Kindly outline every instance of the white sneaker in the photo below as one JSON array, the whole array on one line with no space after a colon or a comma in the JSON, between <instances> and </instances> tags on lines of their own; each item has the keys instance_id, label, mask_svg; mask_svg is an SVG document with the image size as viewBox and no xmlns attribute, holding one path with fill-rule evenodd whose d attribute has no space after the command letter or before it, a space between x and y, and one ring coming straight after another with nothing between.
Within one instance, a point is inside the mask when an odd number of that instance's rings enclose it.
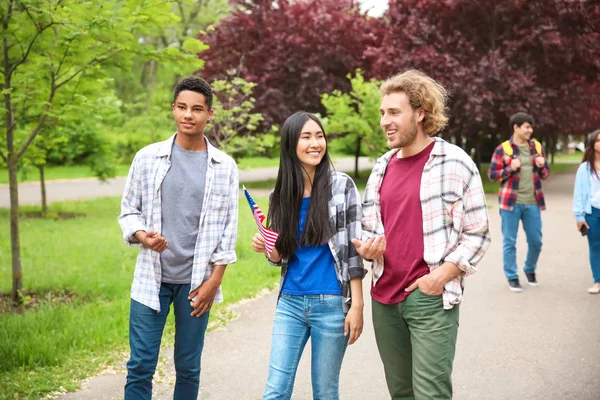
<instances>
[{"instance_id":1,"label":"white sneaker","mask_svg":"<svg viewBox=\"0 0 600 400\"><path fill-rule=\"evenodd\" d=\"M599 294L600 292L600 283L597 283L586 291L591 294Z\"/></svg>"}]
</instances>

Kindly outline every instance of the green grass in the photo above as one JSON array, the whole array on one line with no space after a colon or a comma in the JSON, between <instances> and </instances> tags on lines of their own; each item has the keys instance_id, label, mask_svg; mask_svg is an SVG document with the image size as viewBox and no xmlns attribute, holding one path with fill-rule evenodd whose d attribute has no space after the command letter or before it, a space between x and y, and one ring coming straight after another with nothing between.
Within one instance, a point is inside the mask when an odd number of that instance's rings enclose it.
<instances>
[{"instance_id":1,"label":"green grass","mask_svg":"<svg viewBox=\"0 0 600 400\"><path fill-rule=\"evenodd\" d=\"M275 185L276 180L274 179L269 179L261 181L245 182L242 184L248 189L273 189Z\"/></svg>"},{"instance_id":2,"label":"green grass","mask_svg":"<svg viewBox=\"0 0 600 400\"><path fill-rule=\"evenodd\" d=\"M24 288L39 293L64 290L76 293L79 299L69 305L43 305L37 309L23 314L0 314L0 399L27 398L35 399L61 387L71 390L78 388L77 381L122 360L128 348L128 324L129 293L137 249L128 247L122 242L120 230L116 219L119 209L119 198L106 198L90 201L53 203L50 211L86 212L88 217L61 221L22 218L21 223L21 238ZM251 297L266 287L271 289L278 280L279 270L268 265L262 256L253 252L249 244L256 227L244 199L241 197L237 253L239 262L228 267L223 283L225 302L214 306L210 323L228 318L227 306L244 298ZM9 293L11 283L8 211L0 208L0 277L0 291ZM165 334L165 345L172 344L173 320L171 314ZM260 199L261 204L266 204L265 199Z\"/></svg>"},{"instance_id":3,"label":"green grass","mask_svg":"<svg viewBox=\"0 0 600 400\"><path fill-rule=\"evenodd\" d=\"M45 176L46 180L92 178L93 178L94 174L89 166L81 165L74 165L72 166L50 166L45 168ZM18 173L18 178L19 182L34 182L39 181L39 170L32 168L28 168L27 170L23 170ZM129 165L116 165L116 176L126 176L129 170ZM0 171L0 184L9 184L8 170L3 167Z\"/></svg>"},{"instance_id":4,"label":"green grass","mask_svg":"<svg viewBox=\"0 0 600 400\"><path fill-rule=\"evenodd\" d=\"M569 154L565 154L557 152L556 156L555 157L555 161L556 163L560 163L568 161L577 163L581 162L583 155L583 153L577 151Z\"/></svg>"},{"instance_id":5,"label":"green grass","mask_svg":"<svg viewBox=\"0 0 600 400\"><path fill-rule=\"evenodd\" d=\"M237 160L237 165L240 170L245 170L257 168L274 167L279 167L279 157L274 158L256 157L247 157L249 158L244 158Z\"/></svg>"}]
</instances>

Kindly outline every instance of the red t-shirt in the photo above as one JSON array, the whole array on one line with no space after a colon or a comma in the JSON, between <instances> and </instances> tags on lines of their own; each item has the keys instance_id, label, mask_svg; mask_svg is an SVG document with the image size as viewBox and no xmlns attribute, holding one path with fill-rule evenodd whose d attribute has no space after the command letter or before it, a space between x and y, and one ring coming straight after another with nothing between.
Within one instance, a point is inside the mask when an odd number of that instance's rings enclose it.
<instances>
[{"instance_id":1,"label":"red t-shirt","mask_svg":"<svg viewBox=\"0 0 600 400\"><path fill-rule=\"evenodd\" d=\"M423 259L424 249L422 212L420 198L420 186L423 169L435 144L431 143L418 154L405 158L392 157L387 167L380 191L381 201L381 215L387 241L387 246L384 256L384 273L375 286L371 290L371 297L382 304L394 304L404 301L408 295L405 289L417 279L429 273L429 268Z\"/></svg>"}]
</instances>

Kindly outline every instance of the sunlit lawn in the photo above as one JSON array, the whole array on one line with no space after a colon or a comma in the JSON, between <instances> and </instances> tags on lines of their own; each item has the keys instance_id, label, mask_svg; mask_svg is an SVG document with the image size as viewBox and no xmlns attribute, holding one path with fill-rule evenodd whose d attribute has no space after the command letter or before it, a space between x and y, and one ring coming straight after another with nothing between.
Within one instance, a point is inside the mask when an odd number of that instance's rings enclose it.
<instances>
[{"instance_id":1,"label":"sunlit lawn","mask_svg":"<svg viewBox=\"0 0 600 400\"><path fill-rule=\"evenodd\" d=\"M81 165L75 165L71 166L47 166L44 173L46 180L70 179L91 178L95 176L89 166ZM40 180L39 171L36 169L27 169L19 171L18 176L19 182L31 182ZM129 165L116 165L115 168L116 176L126 176L129 169ZM0 171L0 184L8 184L9 180L7 169L2 168Z\"/></svg>"},{"instance_id":2,"label":"sunlit lawn","mask_svg":"<svg viewBox=\"0 0 600 400\"><path fill-rule=\"evenodd\" d=\"M128 331L129 293L137 249L126 247L121 238L121 232L116 219L119 212L119 198L105 198L91 201L54 203L51 207L52 212L65 211L87 213L87 217L60 221L22 218L21 223L21 246L25 289L39 293L67 291L77 294L75 302L68 305L45 305L23 314L0 314L0 399L27 398L40 398L44 393L62 387L73 390L79 385L73 380L84 378L124 357L123 352L128 350ZM279 270L268 265L262 256L253 252L249 244L256 227L244 198L241 198L237 253L239 262L227 268L223 286L226 302L215 307L211 316L213 322L226 317L226 306L241 299L253 296L264 288L272 288L278 280ZM0 291L9 292L11 287L10 243L8 211L0 208L0 277ZM172 343L172 329L166 329L165 345ZM265 199L258 199L262 204L266 204Z\"/></svg>"}]
</instances>

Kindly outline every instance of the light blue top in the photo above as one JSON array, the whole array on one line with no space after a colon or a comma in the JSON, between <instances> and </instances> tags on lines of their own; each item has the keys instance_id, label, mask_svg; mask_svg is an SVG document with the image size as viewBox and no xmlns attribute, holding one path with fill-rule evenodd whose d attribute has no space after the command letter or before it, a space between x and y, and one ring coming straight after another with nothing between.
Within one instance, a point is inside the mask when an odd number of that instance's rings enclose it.
<instances>
[{"instance_id":1,"label":"light blue top","mask_svg":"<svg viewBox=\"0 0 600 400\"><path fill-rule=\"evenodd\" d=\"M588 162L583 162L578 168L575 181L573 204L573 210L577 222L583 222L585 219L585 214L591 214L592 210L592 198L591 194L592 190L592 176ZM599 187L595 185L594 188ZM598 196L597 192L595 196Z\"/></svg>"},{"instance_id":2,"label":"light blue top","mask_svg":"<svg viewBox=\"0 0 600 400\"><path fill-rule=\"evenodd\" d=\"M590 189L590 202L592 207L600 209L600 178L599 176L595 174L591 174Z\"/></svg>"}]
</instances>

